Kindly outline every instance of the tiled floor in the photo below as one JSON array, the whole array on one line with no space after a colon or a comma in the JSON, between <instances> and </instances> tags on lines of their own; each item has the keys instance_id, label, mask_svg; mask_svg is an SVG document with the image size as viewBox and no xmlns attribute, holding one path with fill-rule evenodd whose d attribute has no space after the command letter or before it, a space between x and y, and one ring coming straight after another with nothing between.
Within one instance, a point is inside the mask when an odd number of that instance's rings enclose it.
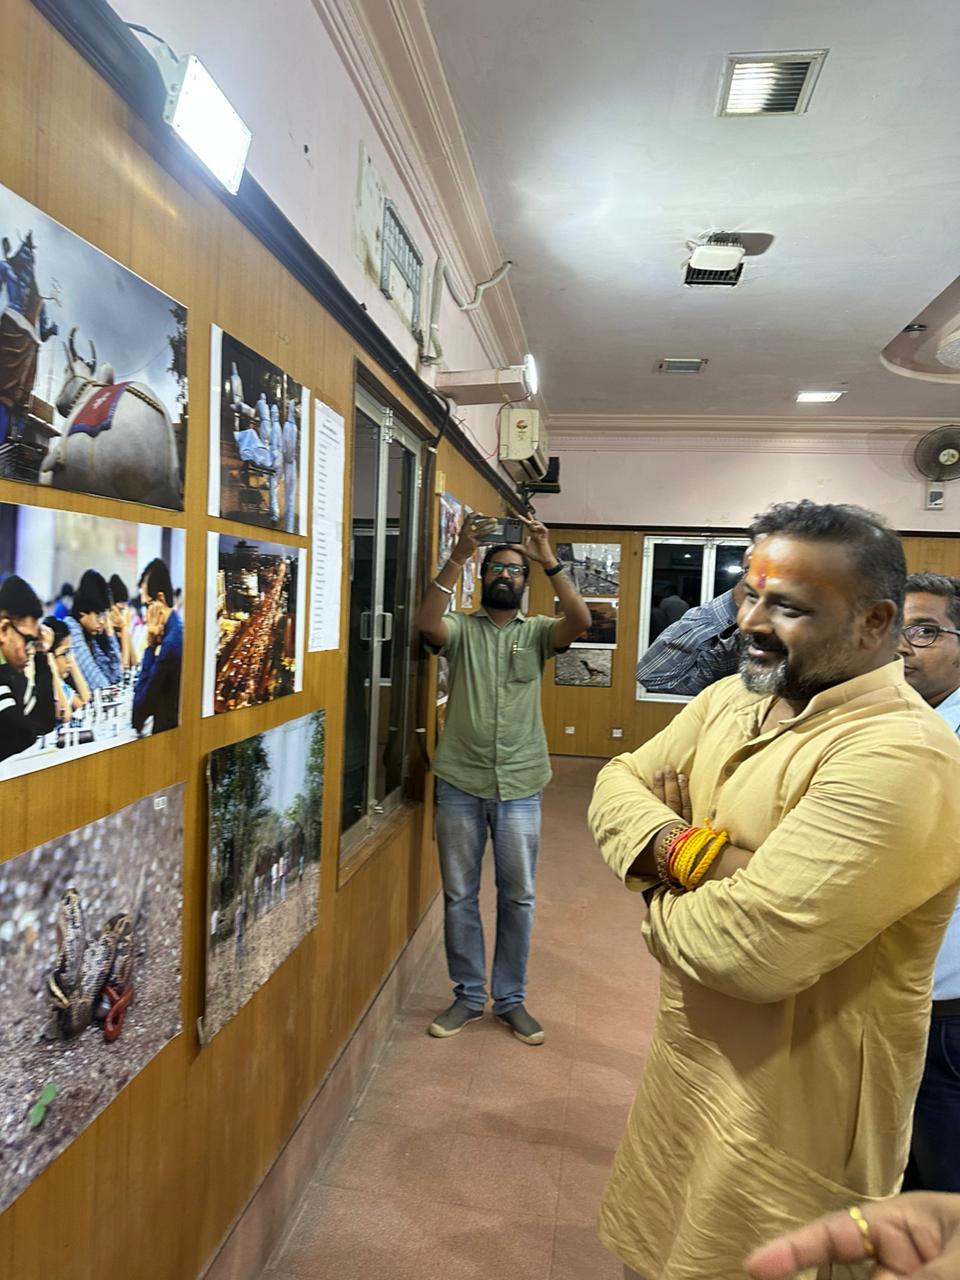
<instances>
[{"instance_id":1,"label":"tiled floor","mask_svg":"<svg viewBox=\"0 0 960 1280\"><path fill-rule=\"evenodd\" d=\"M263 1280L434 1280L622 1280L622 1266L597 1243L593 1222L613 1151L622 1130L652 1028L657 973L638 936L642 900L622 888L600 860L586 828L585 813L598 761L558 760L545 803L537 914L531 959L528 1007L545 1024L546 1044L526 1047L489 1016L445 1042L426 1035L428 1021L451 999L441 947L431 958L338 1145L315 1175ZM494 919L491 873L484 882L484 919L489 931Z\"/></svg>"}]
</instances>

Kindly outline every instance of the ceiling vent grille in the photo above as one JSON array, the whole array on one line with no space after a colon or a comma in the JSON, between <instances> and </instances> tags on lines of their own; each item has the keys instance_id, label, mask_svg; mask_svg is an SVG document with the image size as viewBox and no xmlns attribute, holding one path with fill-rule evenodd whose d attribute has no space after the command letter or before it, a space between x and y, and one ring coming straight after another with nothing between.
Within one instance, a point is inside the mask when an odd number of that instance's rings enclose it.
<instances>
[{"instance_id":1,"label":"ceiling vent grille","mask_svg":"<svg viewBox=\"0 0 960 1280\"><path fill-rule=\"evenodd\" d=\"M658 361L656 367L658 372L675 374L680 373L688 374L693 373L699 373L708 362L708 358L671 358L667 357Z\"/></svg>"},{"instance_id":2,"label":"ceiling vent grille","mask_svg":"<svg viewBox=\"0 0 960 1280\"><path fill-rule=\"evenodd\" d=\"M728 57L723 80L717 114L721 116L775 116L803 114L808 108L827 50L784 53L735 54Z\"/></svg>"},{"instance_id":3,"label":"ceiling vent grille","mask_svg":"<svg viewBox=\"0 0 960 1280\"><path fill-rule=\"evenodd\" d=\"M689 287L720 286L732 287L739 283L742 273L745 248L736 236L725 233L714 233L703 242L695 246L685 269L684 284Z\"/></svg>"}]
</instances>

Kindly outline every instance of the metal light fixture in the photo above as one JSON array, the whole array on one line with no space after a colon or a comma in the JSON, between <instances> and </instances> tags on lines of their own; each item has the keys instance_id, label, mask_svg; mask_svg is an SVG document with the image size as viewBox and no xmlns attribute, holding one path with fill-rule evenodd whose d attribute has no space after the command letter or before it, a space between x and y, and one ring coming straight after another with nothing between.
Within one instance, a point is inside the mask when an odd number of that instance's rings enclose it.
<instances>
[{"instance_id":1,"label":"metal light fixture","mask_svg":"<svg viewBox=\"0 0 960 1280\"><path fill-rule=\"evenodd\" d=\"M251 133L204 66L193 54L179 60L176 76L167 84L168 93L164 119L218 181L232 194L236 194L241 181L251 140Z\"/></svg>"},{"instance_id":2,"label":"metal light fixture","mask_svg":"<svg viewBox=\"0 0 960 1280\"><path fill-rule=\"evenodd\" d=\"M453 399L459 405L510 403L531 399L539 391L539 379L536 363L532 355L527 354L521 364L495 369L463 371L442 370L437 373L436 388Z\"/></svg>"},{"instance_id":3,"label":"metal light fixture","mask_svg":"<svg viewBox=\"0 0 960 1280\"><path fill-rule=\"evenodd\" d=\"M824 403L833 403L840 399L844 392L842 391L804 391L797 394L796 399L796 403L809 403L813 404Z\"/></svg>"}]
</instances>

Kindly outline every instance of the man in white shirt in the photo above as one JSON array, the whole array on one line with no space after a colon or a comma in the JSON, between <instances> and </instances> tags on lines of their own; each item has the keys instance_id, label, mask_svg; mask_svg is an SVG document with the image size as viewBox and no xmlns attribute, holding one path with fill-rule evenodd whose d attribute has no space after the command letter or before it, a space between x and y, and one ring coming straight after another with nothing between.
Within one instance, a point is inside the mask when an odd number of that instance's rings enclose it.
<instances>
[{"instance_id":1,"label":"man in white shirt","mask_svg":"<svg viewBox=\"0 0 960 1280\"><path fill-rule=\"evenodd\" d=\"M960 904L959 900L943 941L935 969L931 1029L926 1061L915 1111L912 1144L903 1189L960 1192ZM916 574L907 579L903 631L900 647L907 681L945 721L955 733L960 733L960 581L942 575ZM955 838L953 833L944 832L944 839Z\"/></svg>"}]
</instances>

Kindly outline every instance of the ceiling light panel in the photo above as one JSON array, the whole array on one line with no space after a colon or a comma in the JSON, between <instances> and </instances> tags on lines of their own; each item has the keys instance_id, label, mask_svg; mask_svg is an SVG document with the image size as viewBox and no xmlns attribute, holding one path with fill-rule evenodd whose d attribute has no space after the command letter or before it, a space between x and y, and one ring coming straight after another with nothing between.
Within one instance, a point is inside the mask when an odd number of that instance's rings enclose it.
<instances>
[{"instance_id":1,"label":"ceiling light panel","mask_svg":"<svg viewBox=\"0 0 960 1280\"><path fill-rule=\"evenodd\" d=\"M827 51L818 50L800 52L735 54L728 57L723 80L717 114L721 116L778 116L803 114L807 109Z\"/></svg>"},{"instance_id":2,"label":"ceiling light panel","mask_svg":"<svg viewBox=\"0 0 960 1280\"><path fill-rule=\"evenodd\" d=\"M833 403L840 399L844 392L840 391L804 391L797 394L796 399L797 403L808 403L812 404Z\"/></svg>"}]
</instances>

